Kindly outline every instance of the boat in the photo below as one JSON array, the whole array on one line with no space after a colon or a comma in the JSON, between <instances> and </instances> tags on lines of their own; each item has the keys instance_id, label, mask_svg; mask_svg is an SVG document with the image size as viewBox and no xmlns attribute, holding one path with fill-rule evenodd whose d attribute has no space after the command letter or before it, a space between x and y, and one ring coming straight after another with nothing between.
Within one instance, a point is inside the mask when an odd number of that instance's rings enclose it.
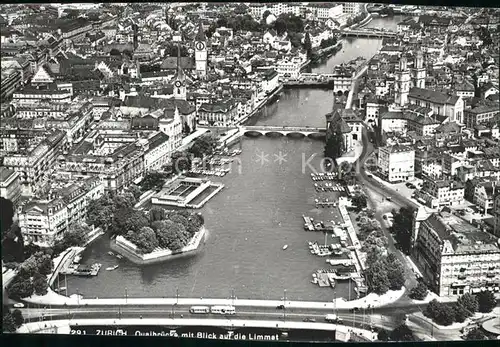
<instances>
[{"instance_id":1,"label":"boat","mask_svg":"<svg viewBox=\"0 0 500 347\"><path fill-rule=\"evenodd\" d=\"M111 250L110 252L109 250L108 255L113 256L114 256L114 254Z\"/></svg>"},{"instance_id":2,"label":"boat","mask_svg":"<svg viewBox=\"0 0 500 347\"><path fill-rule=\"evenodd\" d=\"M114 265L116 266L108 267L105 269L108 271L112 271L118 268L120 266L118 265Z\"/></svg>"},{"instance_id":3,"label":"boat","mask_svg":"<svg viewBox=\"0 0 500 347\"><path fill-rule=\"evenodd\" d=\"M286 250L288 247L288 245L284 245L283 248L283 250Z\"/></svg>"},{"instance_id":4,"label":"boat","mask_svg":"<svg viewBox=\"0 0 500 347\"><path fill-rule=\"evenodd\" d=\"M123 256L119 254L116 254L116 258L121 259L123 258Z\"/></svg>"},{"instance_id":5,"label":"boat","mask_svg":"<svg viewBox=\"0 0 500 347\"><path fill-rule=\"evenodd\" d=\"M81 256L79 255L78 255L74 258L73 263L78 264L81 260Z\"/></svg>"},{"instance_id":6,"label":"boat","mask_svg":"<svg viewBox=\"0 0 500 347\"><path fill-rule=\"evenodd\" d=\"M379 16L383 18L388 17L388 14L382 14Z\"/></svg>"}]
</instances>

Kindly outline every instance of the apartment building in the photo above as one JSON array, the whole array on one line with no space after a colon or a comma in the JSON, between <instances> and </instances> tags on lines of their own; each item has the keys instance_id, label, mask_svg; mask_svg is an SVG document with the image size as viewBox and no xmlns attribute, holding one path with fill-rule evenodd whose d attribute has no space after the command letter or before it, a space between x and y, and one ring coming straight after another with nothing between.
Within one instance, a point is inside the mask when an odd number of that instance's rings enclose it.
<instances>
[{"instance_id":1,"label":"apartment building","mask_svg":"<svg viewBox=\"0 0 500 347\"><path fill-rule=\"evenodd\" d=\"M38 186L47 180L50 173L55 167L57 153L64 148L67 143L67 139L66 134L62 131L56 130L50 135L35 146L26 150L21 153L11 154L4 157L3 166L18 172L20 176L22 195L33 195Z\"/></svg>"},{"instance_id":2,"label":"apartment building","mask_svg":"<svg viewBox=\"0 0 500 347\"><path fill-rule=\"evenodd\" d=\"M342 16L344 8L343 4L327 3L311 3L308 8L312 11L316 18L320 19L324 19L335 18Z\"/></svg>"},{"instance_id":3,"label":"apartment building","mask_svg":"<svg viewBox=\"0 0 500 347\"><path fill-rule=\"evenodd\" d=\"M90 177L60 188L54 192L50 192L48 198L44 200L32 200L21 206L18 209L19 226L25 243L33 243L42 247L49 247L53 245L54 241L61 239L67 230L69 225L85 221L88 205L91 200L99 199L104 193L104 186L99 178L94 177Z\"/></svg>"},{"instance_id":4,"label":"apartment building","mask_svg":"<svg viewBox=\"0 0 500 347\"><path fill-rule=\"evenodd\" d=\"M495 236L500 237L500 191L496 194L494 202L494 212L493 210L494 218L494 230L493 232Z\"/></svg>"},{"instance_id":5,"label":"apartment building","mask_svg":"<svg viewBox=\"0 0 500 347\"><path fill-rule=\"evenodd\" d=\"M363 3L345 2L343 4L342 2L343 9L343 13L348 14L355 16L362 12L364 4Z\"/></svg>"},{"instance_id":6,"label":"apartment building","mask_svg":"<svg viewBox=\"0 0 500 347\"><path fill-rule=\"evenodd\" d=\"M21 191L18 172L8 169L4 167L0 167L0 196L13 202L14 206L17 203L21 195Z\"/></svg>"},{"instance_id":7,"label":"apartment building","mask_svg":"<svg viewBox=\"0 0 500 347\"><path fill-rule=\"evenodd\" d=\"M413 148L406 146L399 146L387 146L379 148L378 163L378 167L383 177L390 183L413 180L415 172L415 151Z\"/></svg>"},{"instance_id":8,"label":"apartment building","mask_svg":"<svg viewBox=\"0 0 500 347\"><path fill-rule=\"evenodd\" d=\"M424 182L424 184L421 190L415 192L417 199L422 203L432 208L437 208L445 206L450 206L463 204L465 200L465 186L461 182L446 180L441 180L435 181L429 180Z\"/></svg>"},{"instance_id":9,"label":"apartment building","mask_svg":"<svg viewBox=\"0 0 500 347\"><path fill-rule=\"evenodd\" d=\"M476 125L488 123L492 121L496 115L498 115L500 112L499 108L497 103L497 105L482 105L469 109L464 110L464 122L467 127L473 129Z\"/></svg>"},{"instance_id":10,"label":"apartment building","mask_svg":"<svg viewBox=\"0 0 500 347\"><path fill-rule=\"evenodd\" d=\"M276 70L278 74L279 78L289 78L296 79L299 77L301 68L301 62L300 58L296 57L291 59L287 59L287 58L279 60L276 65Z\"/></svg>"},{"instance_id":11,"label":"apartment building","mask_svg":"<svg viewBox=\"0 0 500 347\"><path fill-rule=\"evenodd\" d=\"M472 225L453 214L444 211L433 213L414 227L412 232L414 241L412 255L424 278L429 287L439 296L454 297L467 293L477 293L485 290L498 292L500 285L500 249L496 237Z\"/></svg>"},{"instance_id":12,"label":"apartment building","mask_svg":"<svg viewBox=\"0 0 500 347\"><path fill-rule=\"evenodd\" d=\"M491 211L494 207L494 198L496 194L497 190L497 186L499 182L493 181L489 181L476 185L474 192L473 199L473 203L477 205L481 211L485 214Z\"/></svg>"},{"instance_id":13,"label":"apartment building","mask_svg":"<svg viewBox=\"0 0 500 347\"><path fill-rule=\"evenodd\" d=\"M225 100L223 101L215 101L207 103L201 105L198 111L198 120L200 124L205 124L217 126L223 126L225 127L234 125L236 119L238 115L238 108L236 103L232 100Z\"/></svg>"}]
</instances>

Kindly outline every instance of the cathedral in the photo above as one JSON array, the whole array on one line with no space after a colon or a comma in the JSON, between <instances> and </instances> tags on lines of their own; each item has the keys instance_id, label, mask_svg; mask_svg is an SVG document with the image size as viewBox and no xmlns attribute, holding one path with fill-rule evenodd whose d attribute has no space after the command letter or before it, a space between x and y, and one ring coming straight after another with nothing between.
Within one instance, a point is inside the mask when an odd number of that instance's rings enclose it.
<instances>
[{"instance_id":1,"label":"cathedral","mask_svg":"<svg viewBox=\"0 0 500 347\"><path fill-rule=\"evenodd\" d=\"M426 69L425 71L423 52L418 50L415 57L413 67L410 71L408 67L408 61L405 53L402 54L396 74L396 78L394 86L395 96L395 102L397 106L402 107L406 106L408 103L408 96L411 88L415 87L425 89Z\"/></svg>"}]
</instances>

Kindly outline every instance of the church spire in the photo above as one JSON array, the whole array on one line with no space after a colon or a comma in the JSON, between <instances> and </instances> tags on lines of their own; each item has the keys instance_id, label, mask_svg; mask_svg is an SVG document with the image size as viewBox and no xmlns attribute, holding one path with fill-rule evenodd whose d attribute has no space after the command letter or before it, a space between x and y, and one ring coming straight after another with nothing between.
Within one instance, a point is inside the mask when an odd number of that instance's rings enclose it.
<instances>
[{"instance_id":1,"label":"church spire","mask_svg":"<svg viewBox=\"0 0 500 347\"><path fill-rule=\"evenodd\" d=\"M177 47L177 65L176 80L183 81L184 81L185 77L181 64L181 51L180 42L178 42Z\"/></svg>"},{"instance_id":2,"label":"church spire","mask_svg":"<svg viewBox=\"0 0 500 347\"><path fill-rule=\"evenodd\" d=\"M206 36L204 32L202 23L200 20L198 27L198 31L195 37L195 41L202 41L202 42L206 41Z\"/></svg>"}]
</instances>

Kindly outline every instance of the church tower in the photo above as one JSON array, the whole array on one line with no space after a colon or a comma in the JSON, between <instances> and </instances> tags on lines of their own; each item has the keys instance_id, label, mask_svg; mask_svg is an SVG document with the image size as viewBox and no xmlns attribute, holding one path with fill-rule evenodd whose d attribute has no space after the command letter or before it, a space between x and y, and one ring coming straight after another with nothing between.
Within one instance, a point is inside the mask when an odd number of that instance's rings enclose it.
<instances>
[{"instance_id":1,"label":"church tower","mask_svg":"<svg viewBox=\"0 0 500 347\"><path fill-rule=\"evenodd\" d=\"M419 49L416 56L415 63L415 81L414 85L419 88L425 89L426 69L425 71L423 52Z\"/></svg>"},{"instance_id":2,"label":"church tower","mask_svg":"<svg viewBox=\"0 0 500 347\"><path fill-rule=\"evenodd\" d=\"M180 43L178 43L177 69L177 71L174 77L174 99L179 100L186 100L187 98L187 94L186 77L182 68L181 63Z\"/></svg>"},{"instance_id":3,"label":"church tower","mask_svg":"<svg viewBox=\"0 0 500 347\"><path fill-rule=\"evenodd\" d=\"M409 92L411 79L410 72L407 65L407 59L404 51L399 63L399 70L396 75L395 92L395 101L397 105L403 107L408 103L408 94Z\"/></svg>"},{"instance_id":4,"label":"church tower","mask_svg":"<svg viewBox=\"0 0 500 347\"><path fill-rule=\"evenodd\" d=\"M207 57L208 56L207 49L207 40L203 29L201 21L199 24L198 31L195 37L195 59L196 73L198 77L203 78L207 75Z\"/></svg>"}]
</instances>

